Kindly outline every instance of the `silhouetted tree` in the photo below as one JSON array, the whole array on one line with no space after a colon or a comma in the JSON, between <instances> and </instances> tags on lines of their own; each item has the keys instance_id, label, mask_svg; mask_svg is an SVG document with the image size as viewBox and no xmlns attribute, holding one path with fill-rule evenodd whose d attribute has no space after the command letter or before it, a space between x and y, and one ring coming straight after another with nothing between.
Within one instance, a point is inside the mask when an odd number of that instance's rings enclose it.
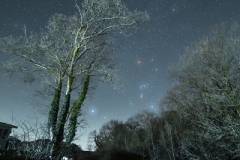
<instances>
[{"instance_id":1,"label":"silhouetted tree","mask_svg":"<svg viewBox=\"0 0 240 160\"><path fill-rule=\"evenodd\" d=\"M124 123L116 120L112 120L103 125L99 131L99 132L94 131L90 133L89 137L91 142L95 142L95 146L97 147L97 150L118 151L124 151L144 156L148 155L152 159L159 159L158 151L157 147L159 143L160 136L160 132L163 128L159 128L160 122L160 117L155 113L145 110L131 117Z\"/></svg>"}]
</instances>

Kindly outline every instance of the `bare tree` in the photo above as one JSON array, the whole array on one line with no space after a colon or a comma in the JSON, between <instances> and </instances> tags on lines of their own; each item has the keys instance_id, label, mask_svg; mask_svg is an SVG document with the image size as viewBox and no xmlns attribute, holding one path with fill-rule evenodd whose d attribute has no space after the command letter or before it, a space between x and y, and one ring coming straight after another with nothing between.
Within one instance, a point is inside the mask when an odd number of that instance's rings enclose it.
<instances>
[{"instance_id":1,"label":"bare tree","mask_svg":"<svg viewBox=\"0 0 240 160\"><path fill-rule=\"evenodd\" d=\"M112 120L102 126L99 132L94 131L90 133L89 138L89 142L95 142L95 146L97 147L97 150L118 151L126 151L131 153L138 154L144 156L148 155L152 159L159 159L160 155L158 155L158 150L157 145L158 147L160 137L159 118L157 114L149 111L144 110L128 119L125 123L116 120Z\"/></svg>"},{"instance_id":2,"label":"bare tree","mask_svg":"<svg viewBox=\"0 0 240 160\"><path fill-rule=\"evenodd\" d=\"M116 80L116 65L115 57L111 51L112 39L109 37L112 32L122 29L133 27L137 27L150 18L146 13L136 11L130 12L121 0L85 0L80 7L76 4L79 13L69 17L61 14L56 14L50 18L47 26L39 33L28 33L25 29L24 36L16 37L11 36L0 39L0 49L10 57L13 58L4 64L6 70L9 74L24 72L24 81L31 82L36 80L49 82L47 83L54 87L54 94L52 99L51 108L49 112L48 121L49 132L51 132L53 144L53 152L52 156L56 158L61 142L65 139L69 145L75 136L78 115L88 92L90 82L94 79L100 79L106 82L112 82ZM68 121L67 133L64 138L65 127ZM77 95L75 100L72 94L75 90Z\"/></svg>"},{"instance_id":3,"label":"bare tree","mask_svg":"<svg viewBox=\"0 0 240 160\"><path fill-rule=\"evenodd\" d=\"M224 24L221 25L217 25L212 28L211 36L202 38L199 42L194 45L190 47L186 48L186 53L181 57L179 65L174 66L170 67L170 71L171 75L179 81L182 85L186 86L186 90L187 90L194 94L196 100L201 99L201 103L205 102L209 105L211 101L213 106L218 106L238 108L239 107L239 103L238 99L239 93L238 91L240 86L238 82L239 72L239 49L240 51L239 42L239 32L240 28L238 24L234 24L228 33ZM190 91L190 85L193 88Z\"/></svg>"},{"instance_id":4,"label":"bare tree","mask_svg":"<svg viewBox=\"0 0 240 160\"><path fill-rule=\"evenodd\" d=\"M13 122L18 126L18 129L13 131L14 138L16 138L19 140L9 140L8 145L8 150L12 150L16 155L14 156L21 156L26 158L27 159L48 159L51 155L50 151L52 144L51 146L51 141L46 127L47 126L40 122L38 117L34 115L35 116L30 116L24 119L17 119L12 117Z\"/></svg>"},{"instance_id":5,"label":"bare tree","mask_svg":"<svg viewBox=\"0 0 240 160\"><path fill-rule=\"evenodd\" d=\"M124 140L126 136L126 132L127 132L126 128L122 121L114 120L112 120L108 122L101 127L98 133L95 131L90 133L93 135L94 135L94 139L95 145L96 145L98 150L103 150L107 151L116 150L125 150Z\"/></svg>"},{"instance_id":6,"label":"bare tree","mask_svg":"<svg viewBox=\"0 0 240 160\"><path fill-rule=\"evenodd\" d=\"M178 111L188 127L185 131L185 138L181 140L181 144L178 150L178 155L190 159L229 159L239 157L239 114L239 92L240 88L239 77L239 57L240 45L239 36L240 26L236 23L227 31L224 24L214 26L211 31L209 37L205 37L190 47L186 48L186 52L181 58L179 64L171 67L170 70L171 76L179 82L173 89L169 91L162 104L166 108L173 108Z\"/></svg>"},{"instance_id":7,"label":"bare tree","mask_svg":"<svg viewBox=\"0 0 240 160\"><path fill-rule=\"evenodd\" d=\"M159 118L157 114L153 112L151 112L147 110L143 110L143 111L129 118L125 124L129 129L130 135L128 138L128 145L131 144L131 151L142 155L149 154L153 151L159 138L158 136L159 134L159 128L158 124Z\"/></svg>"}]
</instances>

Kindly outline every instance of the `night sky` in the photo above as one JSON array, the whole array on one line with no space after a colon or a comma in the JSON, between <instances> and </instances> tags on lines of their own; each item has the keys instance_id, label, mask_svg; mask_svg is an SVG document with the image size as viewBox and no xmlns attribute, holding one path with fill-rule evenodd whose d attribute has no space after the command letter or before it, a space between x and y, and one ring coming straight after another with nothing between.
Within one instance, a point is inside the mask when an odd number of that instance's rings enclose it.
<instances>
[{"instance_id":1,"label":"night sky","mask_svg":"<svg viewBox=\"0 0 240 160\"><path fill-rule=\"evenodd\" d=\"M240 0L123 0L131 10L146 11L150 17L150 21L146 23L137 31L132 33L127 30L119 30L116 36L114 51L119 58L118 62L119 76L123 85L120 89L116 90L110 85L99 83L95 91L91 91L91 97L88 97L83 106L83 112L88 124L83 136L76 143L80 145L85 149L89 131L97 130L105 123L112 119L126 120L131 116L142 110L148 109L155 112L159 112L159 103L168 90L174 83L168 78L167 69L170 64L177 63L178 59L184 52L184 46L188 46L203 36L209 34L209 29L212 25L224 22L230 25L234 22L240 22ZM49 17L56 13L61 13L67 15L71 15L77 12L73 0L0 0L0 38L11 35L16 36L23 34L22 27L26 25L28 31L32 31L37 32L47 24ZM34 112L44 120L43 116L39 112L39 107L34 107L36 101L41 104L48 104L44 100L33 97L34 89L40 87L36 82L31 85L22 83L17 77L9 79L0 72L0 121L11 123L11 116L13 112L14 117L22 118L26 117ZM4 62L7 58L0 52L1 57L0 60ZM78 0L79 5L83 0Z\"/></svg>"}]
</instances>

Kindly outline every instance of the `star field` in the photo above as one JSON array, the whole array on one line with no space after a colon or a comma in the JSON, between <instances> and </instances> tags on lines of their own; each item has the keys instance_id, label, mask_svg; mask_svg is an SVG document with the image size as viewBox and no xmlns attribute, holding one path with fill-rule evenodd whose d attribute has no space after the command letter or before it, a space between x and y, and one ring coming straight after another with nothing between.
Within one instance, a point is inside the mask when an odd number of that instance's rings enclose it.
<instances>
[{"instance_id":1,"label":"star field","mask_svg":"<svg viewBox=\"0 0 240 160\"><path fill-rule=\"evenodd\" d=\"M159 102L163 97L167 90L171 87L173 82L169 80L167 72L168 66L173 63L177 63L178 59L184 52L184 46L188 46L203 36L209 34L209 29L212 25L224 22L228 24L235 22L240 22L239 0L138 0L123 0L131 10L136 9L142 11L146 11L150 17L150 21L145 24L137 31L129 30L120 30L116 33L114 51L118 57L118 61L119 89L115 89L111 86L101 83L97 84L96 90L91 91L91 96L87 98L84 104L83 109L84 116L88 124L84 134L78 142L85 150L88 133L93 130L98 129L106 122L113 119L125 120L139 111L147 109L158 113ZM49 17L55 13L62 13L67 15L71 15L78 11L74 6L74 1L58 0L41 1L33 0L2 0L0 3L0 36L2 37L11 35L16 36L22 34L22 29L25 25L29 31L37 32L46 25ZM11 123L10 117L12 113L19 117L23 117L33 111L37 112L39 108L34 107L36 99L40 104L49 105L44 100L33 97L34 89L40 86L35 83L31 85L24 84L18 79L8 79L1 72L0 113L0 120L6 122ZM0 51L1 57L1 61L6 61L8 57L4 57Z\"/></svg>"}]
</instances>

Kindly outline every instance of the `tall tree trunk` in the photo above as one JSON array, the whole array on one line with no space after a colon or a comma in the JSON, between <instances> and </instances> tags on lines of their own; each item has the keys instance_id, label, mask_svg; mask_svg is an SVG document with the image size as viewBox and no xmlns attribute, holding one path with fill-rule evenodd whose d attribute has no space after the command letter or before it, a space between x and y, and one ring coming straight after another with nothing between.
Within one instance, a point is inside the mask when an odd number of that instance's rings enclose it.
<instances>
[{"instance_id":1,"label":"tall tree trunk","mask_svg":"<svg viewBox=\"0 0 240 160\"><path fill-rule=\"evenodd\" d=\"M58 159L56 158L60 153L61 149L61 145L63 141L64 137L64 128L66 121L67 116L70 106L70 93L68 93L65 97L64 103L61 109L61 111L58 118L56 128L56 132L54 137L53 138L52 156L54 159Z\"/></svg>"},{"instance_id":2,"label":"tall tree trunk","mask_svg":"<svg viewBox=\"0 0 240 160\"><path fill-rule=\"evenodd\" d=\"M61 95L62 85L62 80L60 79L58 83L57 89L56 87L55 89L54 96L51 104L51 108L49 112L48 119L48 126L49 134L51 133L53 138L54 136L55 138L55 132L57 119L58 117L59 107Z\"/></svg>"},{"instance_id":3,"label":"tall tree trunk","mask_svg":"<svg viewBox=\"0 0 240 160\"><path fill-rule=\"evenodd\" d=\"M64 139L64 129L67 119L68 114L69 112L71 95L72 87L74 78L73 73L75 61L75 59L77 55L79 49L77 45L74 50L73 54L69 70L68 77L67 86L66 88L65 99L59 115L57 119L57 121L55 135L53 138L52 155L53 159L60 159L58 158L61 154L62 147L62 143Z\"/></svg>"},{"instance_id":4,"label":"tall tree trunk","mask_svg":"<svg viewBox=\"0 0 240 160\"><path fill-rule=\"evenodd\" d=\"M76 134L77 126L77 122L78 114L80 113L81 109L81 107L86 97L89 87L90 78L90 74L89 71L88 71L86 76L84 82L82 89L79 95L78 94L78 98L74 103L70 114L71 114L69 121L68 128L68 133L66 139L67 144L70 144L75 136Z\"/></svg>"}]
</instances>

